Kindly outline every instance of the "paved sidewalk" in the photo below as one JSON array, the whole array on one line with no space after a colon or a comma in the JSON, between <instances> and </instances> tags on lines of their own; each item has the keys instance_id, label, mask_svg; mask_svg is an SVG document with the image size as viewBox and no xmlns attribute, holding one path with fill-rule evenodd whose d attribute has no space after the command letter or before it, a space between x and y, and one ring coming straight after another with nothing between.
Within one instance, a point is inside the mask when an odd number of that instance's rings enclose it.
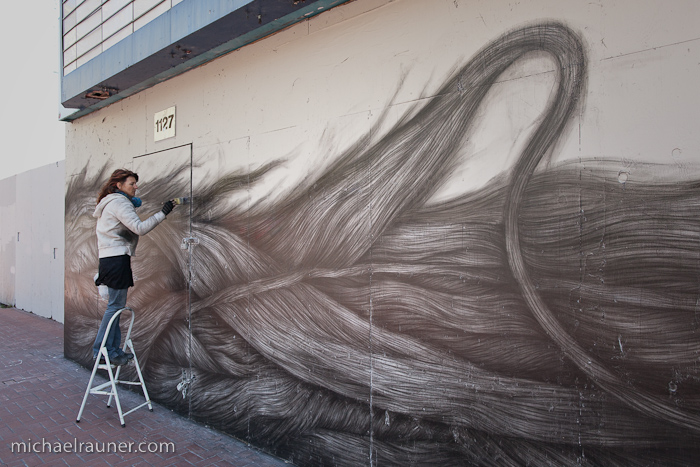
<instances>
[{"instance_id":1,"label":"paved sidewalk","mask_svg":"<svg viewBox=\"0 0 700 467\"><path fill-rule=\"evenodd\" d=\"M125 429L121 427L115 406L107 408L101 396L90 395L80 423L75 422L90 375L90 371L63 357L63 324L12 308L0 309L0 437L0 465L15 466L137 466L287 466L285 462L256 450L239 441L186 419L157 404L151 413L144 407L127 416ZM123 407L128 409L144 401L142 396L125 389L119 392ZM119 452L119 442L126 451L129 442L136 451L140 445L143 450L166 451L169 446L171 452ZM12 452L13 443L32 443L26 453ZM58 443L72 451L78 446L83 452L55 452ZM109 449L108 442L116 443L116 452L86 452Z\"/></svg>"}]
</instances>

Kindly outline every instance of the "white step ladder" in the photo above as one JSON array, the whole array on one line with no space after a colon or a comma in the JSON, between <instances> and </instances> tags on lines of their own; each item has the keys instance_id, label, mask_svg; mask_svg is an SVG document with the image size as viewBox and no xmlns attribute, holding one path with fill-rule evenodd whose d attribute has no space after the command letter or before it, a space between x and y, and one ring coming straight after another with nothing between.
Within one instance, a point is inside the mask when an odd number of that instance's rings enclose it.
<instances>
[{"instance_id":1,"label":"white step ladder","mask_svg":"<svg viewBox=\"0 0 700 467\"><path fill-rule=\"evenodd\" d=\"M131 333L134 322L134 311L130 308L126 307L117 311L110 320L106 329L92 372L76 421L79 424L89 394L108 395L107 407L111 406L112 397L114 397L122 428L125 427L124 417L138 409L147 405L150 411L153 412L152 406L141 371L136 353L131 340ZM131 319L124 343L123 350L131 352L134 356L133 361L138 377L139 381L119 380L119 375L122 369L121 365L116 367L116 372L113 372L114 364L110 363L109 355L105 346L105 342L116 319L125 310L131 312ZM117 390L117 384L132 385L137 385L141 386L146 401L125 413L122 410ZM109 376L109 381L94 387L92 386L96 373L98 369L106 369ZM105 388L110 388L110 390L105 390Z\"/></svg>"}]
</instances>

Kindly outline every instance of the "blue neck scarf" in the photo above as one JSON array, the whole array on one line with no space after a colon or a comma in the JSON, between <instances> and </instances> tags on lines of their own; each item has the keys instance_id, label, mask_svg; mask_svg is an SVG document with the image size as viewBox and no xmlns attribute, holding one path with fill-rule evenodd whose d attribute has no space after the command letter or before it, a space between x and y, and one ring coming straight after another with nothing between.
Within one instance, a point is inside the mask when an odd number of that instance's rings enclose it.
<instances>
[{"instance_id":1,"label":"blue neck scarf","mask_svg":"<svg viewBox=\"0 0 700 467\"><path fill-rule=\"evenodd\" d=\"M131 201L135 208L139 208L142 204L142 200L140 198L136 197L132 197L120 190L117 190L117 193L119 193L125 196Z\"/></svg>"}]
</instances>

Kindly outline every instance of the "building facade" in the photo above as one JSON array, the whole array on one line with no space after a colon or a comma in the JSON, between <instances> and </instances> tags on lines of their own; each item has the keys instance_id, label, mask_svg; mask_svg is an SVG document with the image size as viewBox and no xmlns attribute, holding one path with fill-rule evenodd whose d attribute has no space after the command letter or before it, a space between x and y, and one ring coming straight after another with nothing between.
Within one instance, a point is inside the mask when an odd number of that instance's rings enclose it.
<instances>
[{"instance_id":1,"label":"building facade","mask_svg":"<svg viewBox=\"0 0 700 467\"><path fill-rule=\"evenodd\" d=\"M598 2L437 0L271 1L64 1L62 105L71 110L66 136L65 356L89 366L92 342L104 309L92 280L98 263L92 214L98 189L114 169L123 167L140 173L141 217L155 213L168 198L191 197L142 240L133 261L136 284L128 298L137 315L135 343L151 395L160 403L300 465L407 465L464 464L533 465L688 464L700 454L698 278L700 274L699 119L700 42L696 33L700 7L694 1Z\"/></svg>"}]
</instances>

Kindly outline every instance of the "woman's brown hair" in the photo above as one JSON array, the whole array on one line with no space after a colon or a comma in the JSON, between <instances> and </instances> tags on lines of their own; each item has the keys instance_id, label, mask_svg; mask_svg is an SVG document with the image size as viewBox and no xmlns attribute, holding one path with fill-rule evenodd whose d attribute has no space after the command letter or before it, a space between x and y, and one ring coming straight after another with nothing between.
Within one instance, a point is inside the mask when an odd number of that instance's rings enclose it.
<instances>
[{"instance_id":1,"label":"woman's brown hair","mask_svg":"<svg viewBox=\"0 0 700 467\"><path fill-rule=\"evenodd\" d=\"M97 200L98 204L103 198L109 194L118 192L117 184L121 182L125 182L128 177L134 177L137 182L138 180L138 175L134 172L124 169L116 169L112 174L107 182L103 186L99 192Z\"/></svg>"}]
</instances>

